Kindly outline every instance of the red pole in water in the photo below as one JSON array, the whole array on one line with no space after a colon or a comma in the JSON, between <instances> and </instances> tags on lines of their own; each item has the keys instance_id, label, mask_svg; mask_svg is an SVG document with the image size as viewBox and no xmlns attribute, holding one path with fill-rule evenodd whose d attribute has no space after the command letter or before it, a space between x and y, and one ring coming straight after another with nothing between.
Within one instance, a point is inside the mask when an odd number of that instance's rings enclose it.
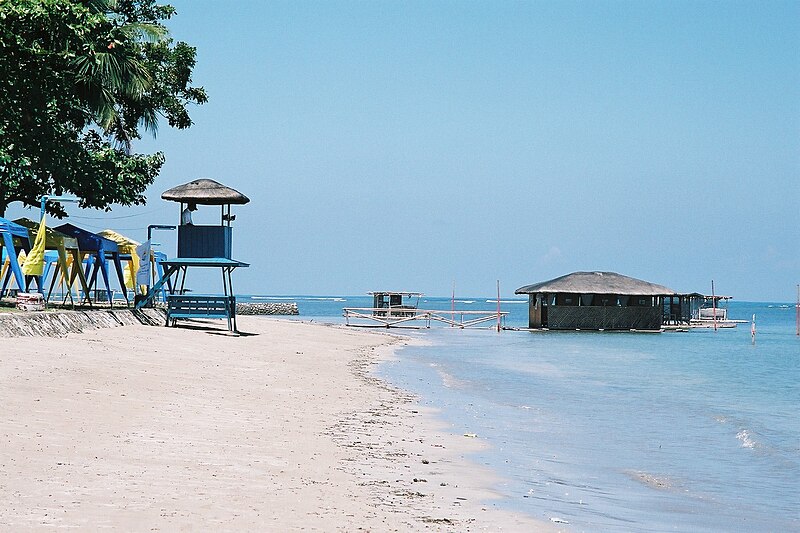
<instances>
[{"instance_id":1,"label":"red pole in water","mask_svg":"<svg viewBox=\"0 0 800 533\"><path fill-rule=\"evenodd\" d=\"M715 333L717 330L717 324L716 305L716 301L714 285L714 281L712 279L711 283L712 287L712 310L714 329Z\"/></svg>"}]
</instances>

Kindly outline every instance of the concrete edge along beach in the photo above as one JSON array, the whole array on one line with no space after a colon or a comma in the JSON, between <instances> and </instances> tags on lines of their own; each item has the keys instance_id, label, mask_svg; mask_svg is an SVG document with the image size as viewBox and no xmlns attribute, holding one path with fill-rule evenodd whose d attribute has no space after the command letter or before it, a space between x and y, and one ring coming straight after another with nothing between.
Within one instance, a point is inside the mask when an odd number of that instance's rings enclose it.
<instances>
[{"instance_id":1,"label":"concrete edge along beach","mask_svg":"<svg viewBox=\"0 0 800 533\"><path fill-rule=\"evenodd\" d=\"M66 337L15 337L15 348L0 355L0 397L5 413L0 423L4 452L0 467L0 529L18 531L64 527L129 531L169 531L211 528L222 531L278 531L307 529L327 531L554 531L555 524L534 522L528 517L499 510L491 485L499 481L485 468L470 462L468 455L482 446L480 438L449 434L432 413L419 407L412 396L372 376L371 368L409 340L381 333L349 330L342 327L244 316L240 318L241 335L235 336L213 324L198 321L178 329L135 324L70 334Z\"/></svg>"}]
</instances>

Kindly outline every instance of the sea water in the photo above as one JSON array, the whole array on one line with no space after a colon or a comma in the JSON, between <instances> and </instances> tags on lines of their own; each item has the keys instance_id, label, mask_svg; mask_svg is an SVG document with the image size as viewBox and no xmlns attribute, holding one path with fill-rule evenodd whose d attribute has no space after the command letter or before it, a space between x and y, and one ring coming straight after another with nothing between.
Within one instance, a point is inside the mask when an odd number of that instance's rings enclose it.
<instances>
[{"instance_id":1,"label":"sea water","mask_svg":"<svg viewBox=\"0 0 800 533\"><path fill-rule=\"evenodd\" d=\"M436 408L455 434L476 434L490 446L473 459L492 468L506 480L496 489L506 497L498 505L543 519L566 521L568 531L675 531L698 532L739 531L800 531L800 338L795 335L795 306L755 303L731 303L730 318L756 319L756 338L753 344L750 323L732 329L655 333L547 332L464 330L443 327L404 332L432 344L403 348L396 360L382 365L380 375L395 384L417 394L423 403ZM369 307L367 298L333 297L328 300L297 299L302 318L340 322L342 306ZM525 326L527 307L522 299L503 302L507 326ZM473 297L456 303L459 309L494 309L497 303ZM450 309L450 299L427 299L419 307Z\"/></svg>"}]
</instances>

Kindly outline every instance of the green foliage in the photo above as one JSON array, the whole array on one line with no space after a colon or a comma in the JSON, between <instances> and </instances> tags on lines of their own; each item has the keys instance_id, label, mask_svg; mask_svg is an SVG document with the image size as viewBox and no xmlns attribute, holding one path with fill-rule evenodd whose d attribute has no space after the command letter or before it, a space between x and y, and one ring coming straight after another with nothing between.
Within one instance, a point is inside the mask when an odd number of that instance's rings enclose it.
<instances>
[{"instance_id":1,"label":"green foliage","mask_svg":"<svg viewBox=\"0 0 800 533\"><path fill-rule=\"evenodd\" d=\"M204 89L191 86L191 74L195 64L195 49L183 42L172 42L163 23L176 13L172 7L145 0L0 0L0 215L13 200L36 206L42 194L75 194L83 199L81 206L107 209L114 204L144 204L143 190L154 181L164 161L163 154L144 155L131 153L133 140L140 138L140 131L156 132L159 117L164 117L170 126L183 129L192 125L186 106L208 101ZM50 206L54 215L64 214L58 205Z\"/></svg>"}]
</instances>

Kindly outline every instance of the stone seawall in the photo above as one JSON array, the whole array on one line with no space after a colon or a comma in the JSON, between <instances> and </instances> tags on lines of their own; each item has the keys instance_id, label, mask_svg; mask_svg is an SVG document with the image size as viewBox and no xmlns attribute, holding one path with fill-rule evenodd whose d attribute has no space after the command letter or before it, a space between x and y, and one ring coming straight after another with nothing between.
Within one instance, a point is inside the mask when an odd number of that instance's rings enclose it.
<instances>
[{"instance_id":1,"label":"stone seawall","mask_svg":"<svg viewBox=\"0 0 800 533\"><path fill-rule=\"evenodd\" d=\"M166 323L166 309L160 306L155 308L146 308L138 310L130 309L80 310L29 312L14 312L0 313L0 337L21 337L42 336L63 337L70 333L78 333L89 330L139 324L162 326ZM299 315L297 304L293 302L279 303L237 303L237 315Z\"/></svg>"},{"instance_id":2,"label":"stone seawall","mask_svg":"<svg viewBox=\"0 0 800 533\"><path fill-rule=\"evenodd\" d=\"M265 303L245 302L239 302L236 306L237 315L299 315L297 304L294 302Z\"/></svg>"},{"instance_id":3,"label":"stone seawall","mask_svg":"<svg viewBox=\"0 0 800 533\"><path fill-rule=\"evenodd\" d=\"M111 310L65 311L19 312L0 313L0 337L30 337L35 336L64 337L70 333L78 333L89 330L138 324L155 325L165 325L165 310L159 309L145 309L139 310L127 309Z\"/></svg>"}]
</instances>

